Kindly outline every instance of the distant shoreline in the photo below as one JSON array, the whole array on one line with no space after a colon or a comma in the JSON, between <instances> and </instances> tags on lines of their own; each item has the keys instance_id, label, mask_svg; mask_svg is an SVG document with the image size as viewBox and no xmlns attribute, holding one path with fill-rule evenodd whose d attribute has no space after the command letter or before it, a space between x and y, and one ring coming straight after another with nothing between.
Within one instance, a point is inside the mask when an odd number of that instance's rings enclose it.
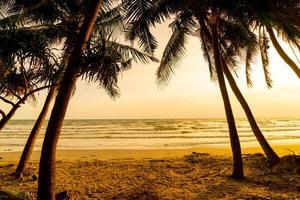
<instances>
[{"instance_id":1,"label":"distant shoreline","mask_svg":"<svg viewBox=\"0 0 300 200\"><path fill-rule=\"evenodd\" d=\"M226 120L226 118L224 117L200 117L198 118L67 118L64 120L211 120ZM287 117L281 116L277 116L279 117L256 117L257 120L270 119L280 119L284 120L285 119L300 119L300 116L291 116ZM36 119L21 119L16 118L18 119L13 119L10 121L16 121L20 120L21 121L26 120L35 121ZM237 117L234 119L238 120L242 119L247 120L247 118L245 117ZM47 117L46 121L50 120Z\"/></svg>"}]
</instances>

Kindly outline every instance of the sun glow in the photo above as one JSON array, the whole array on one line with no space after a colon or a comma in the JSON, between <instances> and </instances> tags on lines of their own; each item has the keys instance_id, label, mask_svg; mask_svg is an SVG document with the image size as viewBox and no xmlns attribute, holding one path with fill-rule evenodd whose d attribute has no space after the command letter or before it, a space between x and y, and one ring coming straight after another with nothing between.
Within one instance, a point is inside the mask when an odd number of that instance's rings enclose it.
<instances>
[{"instance_id":1,"label":"sun glow","mask_svg":"<svg viewBox=\"0 0 300 200\"><path fill-rule=\"evenodd\" d=\"M200 46L200 41L196 38L191 38L187 47L186 55L175 71L175 73L169 83L165 88L160 88L156 85L155 74L158 64L140 65L142 64L134 64L132 69L123 73L120 82L121 98L112 101L103 90L96 85L79 81L75 96L71 99L70 106L68 110L67 117L72 119L77 118L204 118L225 117L223 109L223 104L217 84L210 80L208 67L203 58ZM266 86L259 56L257 56L257 60L253 65L253 88L247 88L246 84L244 68L242 59L239 74L238 84L254 112L257 117L300 117L300 108L299 104L300 96L300 82L297 77L279 56L273 47L269 48L270 58L270 64L271 72L274 84L273 88L269 90ZM16 115L16 119L32 118L37 116L45 98L45 94L41 93L37 106L33 106L28 104L24 105ZM160 46L156 53L156 57L160 58L163 52L163 49L170 35L170 31L166 23L155 28L155 34L158 38ZM244 117L243 111L237 101L234 95L231 93L231 100L235 112L238 117ZM289 54L296 61L289 46L282 44Z\"/></svg>"}]
</instances>

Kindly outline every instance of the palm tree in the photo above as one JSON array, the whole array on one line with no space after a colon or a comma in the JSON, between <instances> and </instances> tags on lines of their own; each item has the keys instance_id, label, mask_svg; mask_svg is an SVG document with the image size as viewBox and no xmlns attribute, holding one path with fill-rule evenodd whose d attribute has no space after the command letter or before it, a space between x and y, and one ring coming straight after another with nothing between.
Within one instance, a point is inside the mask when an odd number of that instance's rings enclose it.
<instances>
[{"instance_id":1,"label":"palm tree","mask_svg":"<svg viewBox=\"0 0 300 200\"><path fill-rule=\"evenodd\" d=\"M67 109L69 101L75 86L79 69L80 59L83 54L85 48L85 44L88 40L90 36L99 10L100 10L102 1L98 0L90 3L89 13L86 13L82 26L78 35L78 40L76 45L75 45L65 72L59 88L56 100L50 117L43 144L41 155L39 171L38 192L38 199L43 200L55 200L56 190L56 179L55 181L56 173L56 150L59 137Z\"/></svg>"},{"instance_id":2,"label":"palm tree","mask_svg":"<svg viewBox=\"0 0 300 200\"><path fill-rule=\"evenodd\" d=\"M194 35L195 22L191 19L195 14L187 7L190 6L188 2L168 1L157 1L153 4L149 1L134 1L124 0L123 2L127 20L129 25L129 30L130 30L128 38L133 40L138 36L141 46L145 46L145 49L152 53L157 44L155 39L151 34L148 27L156 22L160 22L172 14L177 14L177 20L175 19L172 24L175 30L181 30L179 31L174 31L165 49L161 63L157 73L159 82L162 83L168 80L173 71L174 64L179 61L185 50L184 46L186 41L186 35ZM211 27L213 31L214 38L213 47L213 54L218 82L223 99L229 129L231 145L234 157L233 172L232 177L242 179L244 175L240 144L230 103L224 79L220 55L216 23L212 23ZM201 8L201 3L200 6L196 3L192 7L197 8ZM210 63L210 70L212 67L213 63Z\"/></svg>"},{"instance_id":3,"label":"palm tree","mask_svg":"<svg viewBox=\"0 0 300 200\"><path fill-rule=\"evenodd\" d=\"M34 145L36 139L45 120L51 101L55 96L57 87L56 83L58 78L57 76L61 70L58 64L60 62L60 58L56 56L55 48L50 47L60 38L64 36L66 31L60 25L55 25L32 23L33 22L20 12L17 11L14 7L13 0L0 6L2 8L4 7L7 12L0 19L0 37L2 45L0 51L4 53L0 56L3 74L7 74L7 70L18 67L23 69L26 73L27 67L31 72L31 81L23 79L28 77L23 74L16 74L15 77L20 77L19 80L12 79L10 85L4 85L7 90L12 94L14 98L18 99L17 104L1 97L13 106L10 112L6 115L2 111L3 118L0 123L2 128L11 118L16 111L29 97L33 97L34 94L44 88L50 88L49 92L42 110L31 132L23 152L18 166L16 172L17 178L21 177L32 152ZM16 88L20 83L22 87ZM14 60L18 60L17 64ZM25 84L25 81L30 84ZM37 84L42 85L37 87ZM42 87L44 85L47 87Z\"/></svg>"},{"instance_id":4,"label":"palm tree","mask_svg":"<svg viewBox=\"0 0 300 200\"><path fill-rule=\"evenodd\" d=\"M49 82L53 85L50 89L46 97L44 104L40 113L30 133L19 161L18 165L15 172L16 178L19 179L23 177L23 174L26 168L26 166L29 161L33 151L36 141L44 123L45 123L46 117L50 108L50 105L57 93L58 85L54 83L58 83L59 81L60 74L62 73L63 67L59 71L51 75ZM66 50L64 55L65 55L63 59L62 60L62 66L64 66L68 58L67 55L69 51L67 50ZM46 80L49 75L50 74L45 74L44 70L42 73L41 71L41 79Z\"/></svg>"},{"instance_id":5,"label":"palm tree","mask_svg":"<svg viewBox=\"0 0 300 200\"><path fill-rule=\"evenodd\" d=\"M226 87L222 66L220 49L219 48L219 42L217 24L219 16L218 15L215 6L213 6L212 11L212 15L210 19L212 36L212 41L213 53L218 81L222 96L224 104L229 131L231 145L233 156L233 170L232 177L237 179L241 179L244 178L243 164L241 150L240 143L235 123L235 121L232 110L228 93Z\"/></svg>"},{"instance_id":6,"label":"palm tree","mask_svg":"<svg viewBox=\"0 0 300 200\"><path fill-rule=\"evenodd\" d=\"M50 90L45 101L43 108L38 118L35 123L33 128L27 141L15 173L17 178L19 178L23 175L26 165L30 158L35 144L35 142L44 123L47 114L49 109L50 104L52 100L56 94L57 87L50 88ZM100 14L96 20L95 29L101 30L103 31L104 29L109 32L113 30L121 30L122 23L122 19L119 12L119 7L114 8L106 11ZM66 32L61 36L64 37L69 38L62 62L62 66L66 65L71 49L71 44L71 40L70 35L73 35L75 30L70 29L66 29ZM72 22L70 19L69 22L63 26L70 27Z\"/></svg>"},{"instance_id":7,"label":"palm tree","mask_svg":"<svg viewBox=\"0 0 300 200\"><path fill-rule=\"evenodd\" d=\"M30 159L37 138L45 121L49 108L50 110L50 105L56 94L57 86L53 86L48 93L42 109L31 131L26 143L23 151L18 165L15 174L18 179L22 177L27 164Z\"/></svg>"},{"instance_id":8,"label":"palm tree","mask_svg":"<svg viewBox=\"0 0 300 200\"><path fill-rule=\"evenodd\" d=\"M34 94L55 84L56 83L46 83L45 80L47 80L52 72L57 66L58 59L51 46L57 39L61 33L59 27L49 27L30 24L26 26L22 25L26 20L22 18L22 14L12 11L11 4L13 2L4 2L9 4L0 5L0 8L7 11L0 19L0 40L1 44L0 51L0 59L2 76L0 81L1 89L1 99L12 106L11 110L6 114L2 111L2 119L0 122L0 131L12 117L19 107L30 97L34 100ZM18 99L15 104L12 99ZM10 99L4 98L9 97Z\"/></svg>"},{"instance_id":9,"label":"palm tree","mask_svg":"<svg viewBox=\"0 0 300 200\"><path fill-rule=\"evenodd\" d=\"M78 20L73 25L71 29L76 30L75 39L69 43L69 37L67 43L72 49L70 57L59 86L58 92L50 118L46 132L42 150L42 154L40 162L38 199L55 199L55 162L56 148L67 107L77 79L81 76L89 81L94 81L99 82L102 87L113 97L118 96L117 79L120 72L130 68L131 60L144 62L153 61L157 61L154 57L143 53L129 46L120 44L113 38L113 34L109 33L110 29L107 23L103 31L93 29L95 23L103 23L96 20L102 1L91 1L86 3L79 2L80 6L79 12L84 11L83 14L79 14ZM38 6L29 3L29 8L25 9L25 13L39 21L42 25L44 22L51 23L63 22L68 18L61 17L61 13L65 13L64 8L69 5L69 2L66 4L60 1L52 1ZM44 9L54 11L62 11L57 14L40 12ZM37 12L43 14L38 17ZM39 9L36 13L34 9ZM21 5L26 7L27 5ZM57 7L54 9L51 7ZM68 11L71 9L65 9Z\"/></svg>"},{"instance_id":10,"label":"palm tree","mask_svg":"<svg viewBox=\"0 0 300 200\"><path fill-rule=\"evenodd\" d=\"M101 6L102 0L92 1L89 3L88 10L85 14L84 19L80 28L77 38L77 42L74 46L71 54L70 59L66 68L61 82L59 87L57 96L51 115L46 132L44 141L42 149L42 153L40 163L39 175L38 194L38 199L55 199L55 193L56 195L55 186L55 172L56 174L55 165L56 148L62 125L70 98L75 86L80 70L81 56L82 58L86 45L86 43L90 37L98 12ZM43 10L43 8L49 6L45 4L43 5L38 4L38 6L31 4L28 13L33 12L38 9ZM44 15L40 17L48 17ZM22 6L28 6L27 4ZM48 14L47 12L44 14Z\"/></svg>"},{"instance_id":11,"label":"palm tree","mask_svg":"<svg viewBox=\"0 0 300 200\"><path fill-rule=\"evenodd\" d=\"M117 77L120 72L129 68L132 60L145 62L152 61L158 61L153 57L145 54L129 46L120 44L113 39L113 32L120 32L120 16L118 8L113 9L108 12L100 13L98 19L95 19L97 25L93 31L91 37L84 35L92 31L89 25L97 15L98 11L95 3L91 3L92 12L97 12L95 15L88 15L83 22L81 30L81 34L78 34L77 39L73 35L77 35L79 24L82 24L83 17L77 12L69 12L73 9L65 9L66 5L60 1L47 3L54 3L54 5L40 4L37 6L32 4L28 5L20 4L12 5L13 9L17 13L18 8L22 8L22 13L25 10L26 15L24 14L26 20L30 22L34 19L36 24L53 33L52 28L60 28L60 38L67 38L64 47L71 49L73 58L72 65L69 61L68 67L64 71L69 74L65 74L63 79L69 84L62 83L60 88L67 89L74 86L77 78L81 76L89 81L95 81L99 82L101 86L105 88L109 94L114 97L118 95L117 82ZM40 179L39 195L41 199L47 198L51 199L55 194L55 183L47 181L47 177L55 181L55 174L44 174L40 171L43 175ZM35 131L39 129L40 120L38 120L26 146L20 164L20 169L24 168L23 162L27 160L33 147L33 144L37 135ZM85 10L84 6L77 5L78 2L75 2L74 10ZM51 149L43 148L41 152L55 152L56 149ZM59 11L59 13L52 12L49 15L42 11L46 7L46 11ZM41 165L41 171L48 167L52 170L53 166L46 165L46 166ZM105 1L104 10L108 10L109 1ZM88 40L87 50L84 52L82 48ZM78 53L85 52L82 56L78 56L74 51ZM52 142L57 143L57 141L53 141L45 140L44 145L48 142ZM81 47L77 45L77 40L81 41ZM71 78L73 83L70 84L70 74L74 77ZM43 71L47 71L47 67L43 67ZM43 112L39 118L43 119ZM74 71L73 63L76 66ZM36 12L33 8L38 9ZM45 187L48 192L44 191ZM59 111L65 112L63 109ZM52 9L56 6L58 8ZM66 14L70 16L63 16ZM50 186L48 189L46 185ZM96 5L99 6L100 2ZM67 104L69 99L66 100ZM39 13L43 15L35 14ZM49 123L51 123L51 117ZM77 62L78 60L82 62ZM79 69L79 64L81 65ZM56 120L54 116L54 121ZM49 126L47 130L49 131Z\"/></svg>"},{"instance_id":12,"label":"palm tree","mask_svg":"<svg viewBox=\"0 0 300 200\"><path fill-rule=\"evenodd\" d=\"M246 26L248 30L240 31L236 32L245 32L250 36L247 40L252 40L251 42L247 41L246 54L246 74L248 86L252 85L250 74L251 68L251 60L258 50L260 51L264 71L268 87L272 87L272 82L268 68L269 62L268 52L267 51L269 47L269 39L266 32L268 32L273 45L279 54L283 59L292 69L299 78L300 76L300 69L292 59L287 55L279 44L275 36L273 29L274 28L283 39L292 45L296 46L300 51L299 44L300 32L299 15L300 3L295 1L289 0L284 2L280 1L260 1L260 3L247 1L239 2L243 5L238 12L236 9L231 10L231 14L233 14L235 18L239 18L242 22L243 26ZM237 90L237 86L234 82L234 80L228 69L225 62L223 61L224 72L233 90L233 91L243 107L254 134L257 138L269 160L272 165L277 164L280 159L267 142L257 125L250 109L241 93ZM229 8L233 8L237 2L231 1L230 4L224 4ZM253 34L255 32L259 32L259 36L258 42Z\"/></svg>"},{"instance_id":13,"label":"palm tree","mask_svg":"<svg viewBox=\"0 0 300 200\"><path fill-rule=\"evenodd\" d=\"M257 47L261 52L264 70L268 73L268 60L269 60L267 51L269 47L269 39L270 39L277 52L290 68L294 71L296 75L300 78L300 69L297 65L288 55L283 49L280 45L275 35L274 29L280 37L286 42L295 47L300 51L300 28L299 19L300 15L299 13L300 5L299 1L288 0L286 1L269 0L257 2L244 0L242 1L230 1L230 3L222 5L225 9L230 10L231 15L235 18L239 18L241 22L249 31L254 32L258 32L259 36L259 39L257 43ZM269 75L266 74L266 80L269 87L273 86ZM234 8L237 3L240 3L242 5L238 11ZM249 72L250 65L246 65L246 70ZM246 78L249 78L249 73ZM251 86L251 81L249 82Z\"/></svg>"},{"instance_id":14,"label":"palm tree","mask_svg":"<svg viewBox=\"0 0 300 200\"><path fill-rule=\"evenodd\" d=\"M153 2L145 0L139 1L133 1L123 0L125 15L127 19L129 32L128 39L133 40L138 37L140 45L150 52L153 52L157 45L157 42L150 31L150 27L165 20L170 18L170 16L175 14L178 18L173 21L171 25L173 33L165 49L161 63L157 73L159 83L163 83L168 80L174 71L174 67L184 54L186 49L184 47L187 35L198 36L198 33L194 30L196 25L194 18L198 21L198 25L200 28L200 35L204 56L208 62L212 78L216 78L216 67L212 61L214 57L212 39L208 21L211 10L212 1L192 1L160 0ZM245 112L255 135L270 161L275 164L279 161L279 157L273 150L268 143L261 132L254 118L249 106L239 90L228 68L229 65L235 71L236 62L235 57L239 56L241 49L247 49L247 54L246 64L247 68L247 80L250 85L250 67L251 61L257 49L261 49L264 70L268 86L271 87L271 81L268 69L267 45L265 32L261 31L259 43L251 32L253 25L263 21L261 17L256 17L262 10L251 9L250 3L255 4L254 2L244 1L246 2L237 1L233 1L228 4L228 2L217 2L218 11L223 15L218 25L219 41L222 55L221 62L225 74L234 92ZM240 12L243 7L250 7L251 12ZM276 14L280 15L281 11L277 8ZM290 21L284 21L282 27ZM289 35L291 39L295 35ZM218 75L219 80L222 78ZM274 8L271 12L275 12ZM257 12L253 14L253 10Z\"/></svg>"},{"instance_id":15,"label":"palm tree","mask_svg":"<svg viewBox=\"0 0 300 200\"><path fill-rule=\"evenodd\" d=\"M289 0L284 2L276 1L262 1L254 3L249 1L241 2L243 6L238 12L234 10L230 12L235 15L236 18L242 19L243 25L248 26L248 33L252 42L248 42L246 50L246 72L247 82L250 87L252 83L250 75L252 58L256 53L256 51L260 50L263 66L268 87L272 87L272 81L270 76L268 67L269 63L268 53L267 52L269 44L269 39L266 32L268 32L273 45L279 54L283 59L292 69L299 78L300 76L300 69L292 59L287 55L279 44L277 40L272 27L275 27L276 31L281 35L284 40L295 46L300 50L299 46L300 28L299 30L300 25L298 20L300 6L299 2ZM269 160L271 165L277 164L280 160L279 156L275 153L266 140L260 130L247 103L237 87L225 61L223 60L224 71L233 91L243 107L254 134L263 149ZM259 31L259 37L258 42L253 34L252 37L250 32L255 32ZM228 7L234 7L236 2L229 2L233 4L227 4Z\"/></svg>"},{"instance_id":16,"label":"palm tree","mask_svg":"<svg viewBox=\"0 0 300 200\"><path fill-rule=\"evenodd\" d=\"M222 59L222 63L223 71L228 81L233 92L237 98L241 105L243 109L250 124L252 131L257 139L271 165L273 165L277 164L280 160L279 156L275 152L267 141L260 129L255 119L250 107L238 87L227 65L224 61L224 59Z\"/></svg>"},{"instance_id":17,"label":"palm tree","mask_svg":"<svg viewBox=\"0 0 300 200\"><path fill-rule=\"evenodd\" d=\"M226 77L233 92L237 98L243 109L250 124L252 130L255 136L260 144L268 159L271 165L274 165L278 163L280 159L278 155L274 151L269 144L262 133L256 121L250 108L243 95L239 89L234 79L224 58L227 55L222 55L221 60L223 71ZM212 37L210 32L205 25L203 21L198 21L201 25L201 36L202 40L207 42L202 42L202 50L203 48L205 58L206 58L210 64L213 61L211 61L209 49L211 49ZM250 61L255 49L252 45L248 45L247 52L248 53L247 60L246 68L249 70ZM233 37L237 37L237 30L233 28L233 32L235 33ZM252 84L248 74L248 84Z\"/></svg>"}]
</instances>

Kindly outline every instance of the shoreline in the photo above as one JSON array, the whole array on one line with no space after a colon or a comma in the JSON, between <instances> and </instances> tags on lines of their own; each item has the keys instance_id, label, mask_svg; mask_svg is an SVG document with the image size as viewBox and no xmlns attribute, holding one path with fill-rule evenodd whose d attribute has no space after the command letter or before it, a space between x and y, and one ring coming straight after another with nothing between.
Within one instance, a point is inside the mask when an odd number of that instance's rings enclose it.
<instances>
[{"instance_id":1,"label":"shoreline","mask_svg":"<svg viewBox=\"0 0 300 200\"><path fill-rule=\"evenodd\" d=\"M198 148L176 149L122 149L118 150L108 149L64 149L57 150L57 160L70 161L93 160L102 160L135 159L149 159L170 158L183 157L181 156L189 155L194 152L201 153L207 153L212 155L225 156L231 156L231 147L200 147ZM300 144L292 144L290 145L274 145L273 149L281 156L292 154L300 155ZM0 162L18 162L22 152L0 152ZM264 153L260 147L247 147L242 149L242 153L245 154ZM40 151L34 151L32 157L31 162L35 162L39 161Z\"/></svg>"}]
</instances>

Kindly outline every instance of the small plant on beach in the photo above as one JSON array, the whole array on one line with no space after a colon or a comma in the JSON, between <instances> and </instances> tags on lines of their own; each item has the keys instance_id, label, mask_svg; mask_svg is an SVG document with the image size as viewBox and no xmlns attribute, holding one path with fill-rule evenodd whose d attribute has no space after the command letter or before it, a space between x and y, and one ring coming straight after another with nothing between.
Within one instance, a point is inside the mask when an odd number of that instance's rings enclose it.
<instances>
[{"instance_id":1,"label":"small plant on beach","mask_svg":"<svg viewBox=\"0 0 300 200\"><path fill-rule=\"evenodd\" d=\"M34 199L31 193L26 193L28 192L23 193L15 192L17 191L12 191L0 190L0 199L3 200L32 200Z\"/></svg>"}]
</instances>

